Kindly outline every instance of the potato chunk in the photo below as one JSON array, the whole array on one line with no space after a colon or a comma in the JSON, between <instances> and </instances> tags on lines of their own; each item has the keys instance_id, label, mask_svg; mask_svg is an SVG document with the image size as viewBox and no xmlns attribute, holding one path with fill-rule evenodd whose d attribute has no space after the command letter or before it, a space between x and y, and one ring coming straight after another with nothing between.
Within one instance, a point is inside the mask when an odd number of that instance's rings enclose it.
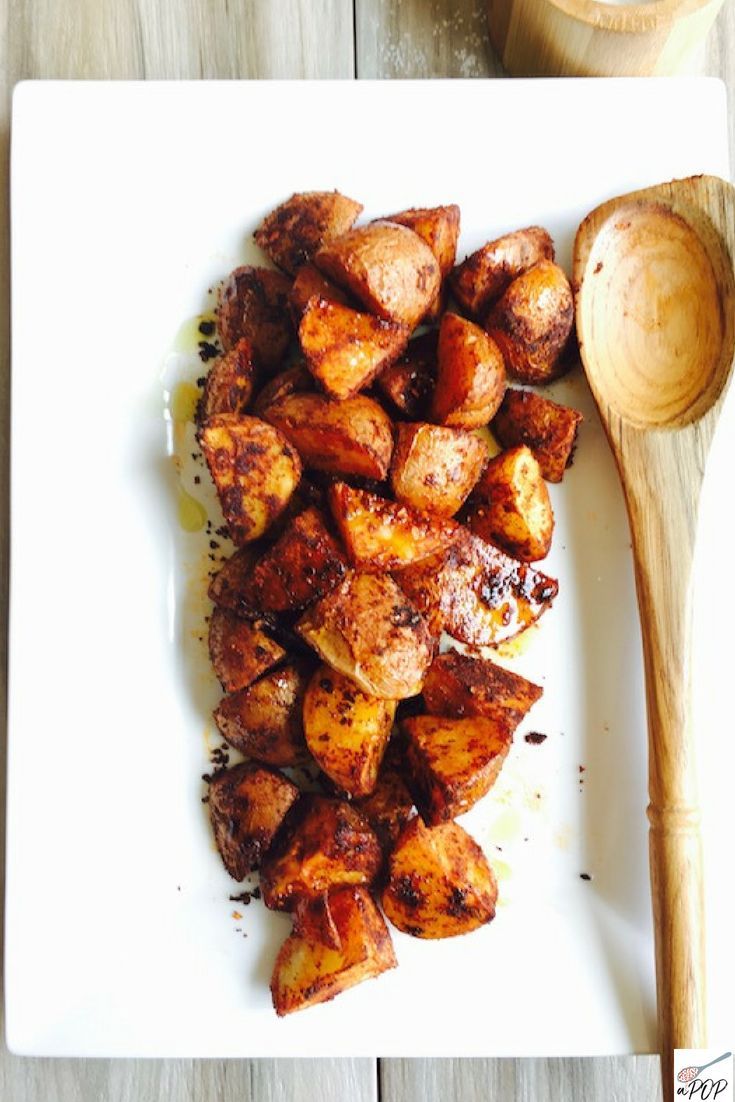
<instances>
[{"instance_id":1,"label":"potato chunk","mask_svg":"<svg viewBox=\"0 0 735 1102\"><path fill-rule=\"evenodd\" d=\"M543 477L549 481L557 483L562 481L565 469L570 465L579 425L583 419L582 414L571 408L560 405L534 392L509 387L492 426L493 433L504 447L526 444L537 458Z\"/></svg>"},{"instance_id":2,"label":"potato chunk","mask_svg":"<svg viewBox=\"0 0 735 1102\"><path fill-rule=\"evenodd\" d=\"M243 266L234 270L223 283L218 293L217 323L220 339L226 351L233 348L242 337L249 341L256 364L269 371L280 364L289 346L293 333L288 305L290 282L282 273L264 268Z\"/></svg>"},{"instance_id":3,"label":"potato chunk","mask_svg":"<svg viewBox=\"0 0 735 1102\"><path fill-rule=\"evenodd\" d=\"M256 561L261 549L256 544L249 544L234 553L230 558L226 560L209 584L208 595L213 603L229 610L246 619L260 619L260 613L247 602L244 595L244 584Z\"/></svg>"},{"instance_id":4,"label":"potato chunk","mask_svg":"<svg viewBox=\"0 0 735 1102\"><path fill-rule=\"evenodd\" d=\"M323 275L311 262L302 266L297 273L289 295L290 305L295 324L298 325L310 299L315 296L329 302L347 305L347 295Z\"/></svg>"},{"instance_id":5,"label":"potato chunk","mask_svg":"<svg viewBox=\"0 0 735 1102\"><path fill-rule=\"evenodd\" d=\"M312 671L304 662L292 662L270 672L245 689L225 696L214 711L214 719L221 734L231 746L246 756L276 766L291 766L308 760L309 756L304 738L302 718L303 699Z\"/></svg>"},{"instance_id":6,"label":"potato chunk","mask_svg":"<svg viewBox=\"0 0 735 1102\"><path fill-rule=\"evenodd\" d=\"M402 729L408 740L407 753L409 784L424 822L431 824L450 820L467 811L486 794L495 782L512 743L512 730L507 720L473 716L459 719L421 715L403 719Z\"/></svg>"},{"instance_id":7,"label":"potato chunk","mask_svg":"<svg viewBox=\"0 0 735 1102\"><path fill-rule=\"evenodd\" d=\"M210 783L208 805L216 844L228 873L239 882L259 866L287 812L300 795L298 788L281 773L253 763L243 763L218 774Z\"/></svg>"},{"instance_id":8,"label":"potato chunk","mask_svg":"<svg viewBox=\"0 0 735 1102\"><path fill-rule=\"evenodd\" d=\"M473 323L453 313L446 313L442 319L439 334L437 379L432 401L431 419L440 424L468 429L485 426L492 419L501 403L506 384L506 377L502 354L495 341Z\"/></svg>"},{"instance_id":9,"label":"potato chunk","mask_svg":"<svg viewBox=\"0 0 735 1102\"><path fill-rule=\"evenodd\" d=\"M258 539L285 508L301 477L301 463L297 451L276 428L256 418L231 414L218 414L204 422L199 430L198 439L214 482L231 539L237 546Z\"/></svg>"},{"instance_id":10,"label":"potato chunk","mask_svg":"<svg viewBox=\"0 0 735 1102\"><path fill-rule=\"evenodd\" d=\"M201 421L219 413L244 413L247 409L253 394L255 379L255 367L250 342L243 337L230 350L214 360L206 377L203 395L199 406L198 415Z\"/></svg>"},{"instance_id":11,"label":"potato chunk","mask_svg":"<svg viewBox=\"0 0 735 1102\"><path fill-rule=\"evenodd\" d=\"M486 244L463 261L453 272L450 280L455 297L463 309L476 320L482 319L494 301L500 297L513 280L541 260L554 260L554 247L552 239L546 230L540 227L534 226L512 232Z\"/></svg>"},{"instance_id":12,"label":"potato chunk","mask_svg":"<svg viewBox=\"0 0 735 1102\"><path fill-rule=\"evenodd\" d=\"M314 898L302 897L296 899L292 914L294 934L305 941L337 950L341 949L341 938L332 911L331 899L338 895L338 891L331 895L326 892Z\"/></svg>"},{"instance_id":13,"label":"potato chunk","mask_svg":"<svg viewBox=\"0 0 735 1102\"><path fill-rule=\"evenodd\" d=\"M326 242L347 232L352 226L363 209L361 204L335 191L297 193L266 216L254 234L254 238L259 247L263 249L276 265L294 275L299 267L309 261L317 250Z\"/></svg>"},{"instance_id":14,"label":"potato chunk","mask_svg":"<svg viewBox=\"0 0 735 1102\"><path fill-rule=\"evenodd\" d=\"M550 498L537 461L528 447L522 445L503 452L489 462L475 489L475 495L479 502L468 514L466 522L470 529L482 538L498 545L510 554L525 562L533 562L544 558L550 550L554 526L554 518Z\"/></svg>"},{"instance_id":15,"label":"potato chunk","mask_svg":"<svg viewBox=\"0 0 735 1102\"><path fill-rule=\"evenodd\" d=\"M423 696L427 711L432 715L456 718L478 716L506 723L514 731L535 702L541 697L543 689L519 675L486 659L450 651L435 658L427 674L423 689Z\"/></svg>"},{"instance_id":16,"label":"potato chunk","mask_svg":"<svg viewBox=\"0 0 735 1102\"><path fill-rule=\"evenodd\" d=\"M285 651L261 629L259 622L250 622L237 616L226 608L216 607L212 613L209 626L209 652L214 671L226 692L232 692L245 688L285 657Z\"/></svg>"},{"instance_id":17,"label":"potato chunk","mask_svg":"<svg viewBox=\"0 0 735 1102\"><path fill-rule=\"evenodd\" d=\"M273 404L294 394L309 392L315 390L315 380L302 361L272 377L259 392L252 407L252 414L260 418L265 418L265 411Z\"/></svg>"},{"instance_id":18,"label":"potato chunk","mask_svg":"<svg viewBox=\"0 0 735 1102\"><path fill-rule=\"evenodd\" d=\"M352 397L371 382L375 375L399 356L405 347L411 331L400 323L379 318L315 296L307 303L299 327L299 339L310 370L326 392L334 398L341 399Z\"/></svg>"},{"instance_id":19,"label":"potato chunk","mask_svg":"<svg viewBox=\"0 0 735 1102\"><path fill-rule=\"evenodd\" d=\"M455 263L457 245L460 229L460 208L454 204L432 208L417 208L386 216L384 221L397 223L406 226L420 236L433 252L438 262L442 281L450 274ZM425 321L434 321L442 314L444 296L441 287L424 318Z\"/></svg>"},{"instance_id":20,"label":"potato chunk","mask_svg":"<svg viewBox=\"0 0 735 1102\"><path fill-rule=\"evenodd\" d=\"M391 421L378 403L362 395L340 402L315 394L297 394L272 404L264 413L265 418L272 424L278 427L298 450L307 467L328 471L341 475L353 475L380 480L384 480L388 472L393 446Z\"/></svg>"},{"instance_id":21,"label":"potato chunk","mask_svg":"<svg viewBox=\"0 0 735 1102\"><path fill-rule=\"evenodd\" d=\"M413 330L434 301L440 287L440 271L436 258L426 243L408 227L383 221L377 221L344 234L319 250L314 259L318 268L353 294L370 311L380 317L399 322Z\"/></svg>"},{"instance_id":22,"label":"potato chunk","mask_svg":"<svg viewBox=\"0 0 735 1102\"><path fill-rule=\"evenodd\" d=\"M474 487L489 456L487 444L472 432L422 423L407 423L396 425L396 439L391 469L391 481L396 498L415 509L450 518L458 511Z\"/></svg>"},{"instance_id":23,"label":"potato chunk","mask_svg":"<svg viewBox=\"0 0 735 1102\"><path fill-rule=\"evenodd\" d=\"M366 818L375 831L379 841L384 850L392 849L403 827L414 811L414 802L398 763L398 755L391 753L393 742L389 746L381 766L376 786L371 794L356 801L355 805Z\"/></svg>"},{"instance_id":24,"label":"potato chunk","mask_svg":"<svg viewBox=\"0 0 735 1102\"><path fill-rule=\"evenodd\" d=\"M424 938L443 938L468 933L494 919L497 896L497 883L492 869L479 846L458 824L450 822L428 828L418 816L406 824L390 857L388 881L382 895L382 905L389 920L399 929L413 936Z\"/></svg>"},{"instance_id":25,"label":"potato chunk","mask_svg":"<svg viewBox=\"0 0 735 1102\"><path fill-rule=\"evenodd\" d=\"M373 880L380 866L381 856L377 838L365 819L347 802L316 795L304 795L287 819L263 863L261 870L261 888L265 905L272 909L292 909L298 897L315 897L342 886L368 884Z\"/></svg>"},{"instance_id":26,"label":"potato chunk","mask_svg":"<svg viewBox=\"0 0 735 1102\"><path fill-rule=\"evenodd\" d=\"M352 679L366 694L390 700L407 698L418 694L433 653L433 641L423 617L390 576L350 571L340 586L310 608L295 628L329 665Z\"/></svg>"},{"instance_id":27,"label":"potato chunk","mask_svg":"<svg viewBox=\"0 0 735 1102\"><path fill-rule=\"evenodd\" d=\"M436 374L437 346L438 330L429 330L410 341L403 355L393 364L384 369L376 380L377 388L390 400L400 413L411 419L421 419L428 415Z\"/></svg>"},{"instance_id":28,"label":"potato chunk","mask_svg":"<svg viewBox=\"0 0 735 1102\"><path fill-rule=\"evenodd\" d=\"M340 945L337 950L311 938L304 937L294 932L287 938L276 959L271 984L273 1004L279 1017L331 999L343 991L394 967L397 963L386 924L367 889L351 888L335 892L330 898L330 908Z\"/></svg>"},{"instance_id":29,"label":"potato chunk","mask_svg":"<svg viewBox=\"0 0 735 1102\"><path fill-rule=\"evenodd\" d=\"M556 378L569 368L571 361L563 356L574 325L574 305L571 287L563 270L551 261L544 260L535 265L512 282L500 300L491 310L485 322L485 328L500 348L509 374L526 383L541 384Z\"/></svg>"}]
</instances>

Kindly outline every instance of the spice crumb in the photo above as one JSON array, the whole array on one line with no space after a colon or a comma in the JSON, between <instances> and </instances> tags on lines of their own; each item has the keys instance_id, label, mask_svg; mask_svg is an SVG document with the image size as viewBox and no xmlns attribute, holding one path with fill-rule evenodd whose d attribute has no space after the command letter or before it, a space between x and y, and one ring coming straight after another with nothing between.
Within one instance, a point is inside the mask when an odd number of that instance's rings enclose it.
<instances>
[{"instance_id":1,"label":"spice crumb","mask_svg":"<svg viewBox=\"0 0 735 1102\"><path fill-rule=\"evenodd\" d=\"M532 731L525 734L524 738L526 742L532 745L540 745L547 739L548 735L536 731Z\"/></svg>"}]
</instances>

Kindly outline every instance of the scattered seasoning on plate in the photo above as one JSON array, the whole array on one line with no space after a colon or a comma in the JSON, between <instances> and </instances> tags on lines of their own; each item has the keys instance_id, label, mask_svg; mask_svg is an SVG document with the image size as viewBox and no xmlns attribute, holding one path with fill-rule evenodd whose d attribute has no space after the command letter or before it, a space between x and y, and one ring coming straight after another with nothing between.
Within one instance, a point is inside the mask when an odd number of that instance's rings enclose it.
<instances>
[{"instance_id":1,"label":"scattered seasoning on plate","mask_svg":"<svg viewBox=\"0 0 735 1102\"><path fill-rule=\"evenodd\" d=\"M234 920L238 920L242 918L243 917L241 913L242 912L236 911L238 910L233 910L231 916Z\"/></svg>"},{"instance_id":2,"label":"scattered seasoning on plate","mask_svg":"<svg viewBox=\"0 0 735 1102\"><path fill-rule=\"evenodd\" d=\"M201 389L205 386L206 382L206 376L202 376L196 379L196 383L197 387Z\"/></svg>"},{"instance_id":3,"label":"scattered seasoning on plate","mask_svg":"<svg viewBox=\"0 0 735 1102\"><path fill-rule=\"evenodd\" d=\"M215 331L215 323L210 320L202 320L198 327L199 332L204 336L211 336Z\"/></svg>"},{"instance_id":4,"label":"scattered seasoning on plate","mask_svg":"<svg viewBox=\"0 0 735 1102\"><path fill-rule=\"evenodd\" d=\"M587 881L591 881L592 880L592 876L590 874L586 873L580 873L580 878L583 880Z\"/></svg>"},{"instance_id":5,"label":"scattered seasoning on plate","mask_svg":"<svg viewBox=\"0 0 735 1102\"><path fill-rule=\"evenodd\" d=\"M249 890L245 890L238 894L229 896L230 901L237 902L245 906L248 906L253 898L258 900L260 897L260 888L254 888Z\"/></svg>"},{"instance_id":6,"label":"scattered seasoning on plate","mask_svg":"<svg viewBox=\"0 0 735 1102\"><path fill-rule=\"evenodd\" d=\"M206 363L210 360L219 356L222 350L217 346L208 341L205 340L198 342L199 356L202 361Z\"/></svg>"},{"instance_id":7,"label":"scattered seasoning on plate","mask_svg":"<svg viewBox=\"0 0 735 1102\"><path fill-rule=\"evenodd\" d=\"M525 734L524 738L526 742L532 745L540 745L547 739L547 735L536 731L532 731Z\"/></svg>"}]
</instances>

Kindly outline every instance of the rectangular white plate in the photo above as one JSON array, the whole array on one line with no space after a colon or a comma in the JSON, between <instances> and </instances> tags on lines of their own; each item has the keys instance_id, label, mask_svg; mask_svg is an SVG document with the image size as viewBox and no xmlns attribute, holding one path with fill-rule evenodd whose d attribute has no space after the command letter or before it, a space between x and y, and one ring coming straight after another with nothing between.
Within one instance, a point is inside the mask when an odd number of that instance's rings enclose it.
<instances>
[{"instance_id":1,"label":"rectangular white plate","mask_svg":"<svg viewBox=\"0 0 735 1102\"><path fill-rule=\"evenodd\" d=\"M545 697L522 727L498 787L465 820L500 871L502 904L494 923L469 937L431 944L395 935L400 968L323 1006L278 1022L270 1006L267 978L289 921L254 903L233 919L232 887L213 849L201 797L214 684L200 645L190 635L202 618L202 538L177 529L176 478L168 452L163 393L187 359L172 348L183 321L201 310L208 289L236 263L258 256L249 236L263 213L295 190L337 188L365 202L367 218L413 205L458 202L462 211L461 255L509 228L540 222L551 229L566 267L575 227L587 211L613 194L697 171L728 175L724 89L714 81L607 82L25 84L15 93L12 160L13 274L13 516L6 974L9 1046L16 1052L38 1054L197 1056L602 1054L652 1050L654 1002L647 868L645 734L639 637L626 521L613 465L580 372L551 392L586 412L575 464L553 495L558 530L547 570L560 578L561 595L517 667L545 685ZM716 502L735 459L732 402L711 470L702 563L710 587L700 603L708 618L697 682L708 869L713 1036L732 1038L728 901L732 709L724 691L727 629L735 611L733 589L717 585L718 521ZM530 728L549 735L541 747L523 742Z\"/></svg>"}]
</instances>

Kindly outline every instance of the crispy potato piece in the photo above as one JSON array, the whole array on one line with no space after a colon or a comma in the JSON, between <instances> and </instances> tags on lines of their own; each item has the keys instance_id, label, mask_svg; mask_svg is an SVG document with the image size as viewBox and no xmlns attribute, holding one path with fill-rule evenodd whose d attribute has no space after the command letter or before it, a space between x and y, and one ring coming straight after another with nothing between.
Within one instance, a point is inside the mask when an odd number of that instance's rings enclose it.
<instances>
[{"instance_id":1,"label":"crispy potato piece","mask_svg":"<svg viewBox=\"0 0 735 1102\"><path fill-rule=\"evenodd\" d=\"M218 607L213 610L209 625L209 653L215 673L226 692L232 692L246 687L285 657L285 651L263 631L259 621L253 622L242 619L227 609Z\"/></svg>"},{"instance_id":2,"label":"crispy potato piece","mask_svg":"<svg viewBox=\"0 0 735 1102\"><path fill-rule=\"evenodd\" d=\"M457 245L460 229L460 208L454 204L435 208L411 209L387 216L384 220L407 226L422 238L433 252L438 262L442 281L450 274L455 263ZM440 289L424 317L424 321L435 321L443 311L445 297Z\"/></svg>"},{"instance_id":3,"label":"crispy potato piece","mask_svg":"<svg viewBox=\"0 0 735 1102\"><path fill-rule=\"evenodd\" d=\"M423 696L427 711L432 715L456 718L478 716L507 723L513 732L536 701L542 696L543 689L520 675L487 659L450 651L435 658L427 674L423 689Z\"/></svg>"},{"instance_id":4,"label":"crispy potato piece","mask_svg":"<svg viewBox=\"0 0 735 1102\"><path fill-rule=\"evenodd\" d=\"M261 614L244 599L244 584L261 551L257 545L249 544L234 553L222 566L209 584L208 595L213 603L229 610L246 619L259 619Z\"/></svg>"},{"instance_id":5,"label":"crispy potato piece","mask_svg":"<svg viewBox=\"0 0 735 1102\"><path fill-rule=\"evenodd\" d=\"M458 824L450 822L428 828L418 816L409 821L403 829L390 859L388 882L382 894L382 905L389 920L399 929L413 936L424 938L443 938L467 933L494 919L497 896L497 883L492 869L479 846Z\"/></svg>"},{"instance_id":6,"label":"crispy potato piece","mask_svg":"<svg viewBox=\"0 0 735 1102\"><path fill-rule=\"evenodd\" d=\"M384 851L393 848L404 825L412 815L414 808L414 801L396 760L397 755L391 755L391 742L381 767L376 786L370 795L355 801L355 805L367 819L373 828Z\"/></svg>"},{"instance_id":7,"label":"crispy potato piece","mask_svg":"<svg viewBox=\"0 0 735 1102\"><path fill-rule=\"evenodd\" d=\"M294 933L287 938L276 959L271 984L273 1004L279 1017L331 999L343 991L396 966L397 962L385 921L367 890L360 888L342 889L330 896L330 908L340 945L338 950Z\"/></svg>"},{"instance_id":8,"label":"crispy potato piece","mask_svg":"<svg viewBox=\"0 0 735 1102\"><path fill-rule=\"evenodd\" d=\"M458 429L421 423L407 423L396 425L396 439L391 469L391 483L397 499L417 509L444 517L451 517L458 511L474 487L489 456L487 444L473 433Z\"/></svg>"},{"instance_id":9,"label":"crispy potato piece","mask_svg":"<svg viewBox=\"0 0 735 1102\"><path fill-rule=\"evenodd\" d=\"M306 466L343 475L355 475L382 481L387 476L393 447L392 426L389 418L378 403L362 395L340 402L315 394L297 394L276 402L265 411L264 416L271 423L277 426L298 450Z\"/></svg>"},{"instance_id":10,"label":"crispy potato piece","mask_svg":"<svg viewBox=\"0 0 735 1102\"><path fill-rule=\"evenodd\" d=\"M512 728L507 719L479 717L454 718L420 715L403 719L401 727L408 740L407 753L409 784L421 816L428 825L450 820L467 811L488 792L496 780L512 743Z\"/></svg>"},{"instance_id":11,"label":"crispy potato piece","mask_svg":"<svg viewBox=\"0 0 735 1102\"><path fill-rule=\"evenodd\" d=\"M265 611L283 611L302 608L330 591L342 578L347 568L346 559L325 525L323 517L317 509L309 508L295 518L277 541L256 564L243 586L243 594L247 604Z\"/></svg>"},{"instance_id":12,"label":"crispy potato piece","mask_svg":"<svg viewBox=\"0 0 735 1102\"><path fill-rule=\"evenodd\" d=\"M564 355L574 324L574 303L571 287L563 270L551 261L544 260L535 265L512 282L502 297L491 310L485 322L485 328L500 348L509 374L526 383L543 384L560 376L571 366L572 360Z\"/></svg>"},{"instance_id":13,"label":"crispy potato piece","mask_svg":"<svg viewBox=\"0 0 735 1102\"><path fill-rule=\"evenodd\" d=\"M304 731L308 748L319 766L338 788L352 796L366 796L375 789L380 765L390 736L397 702L378 698L363 693L351 679L323 664L314 672L304 699L303 712Z\"/></svg>"},{"instance_id":14,"label":"crispy potato piece","mask_svg":"<svg viewBox=\"0 0 735 1102\"><path fill-rule=\"evenodd\" d=\"M459 538L445 553L404 569L400 575L400 586L425 617L431 632L437 636L443 631L461 642L475 646L496 645L516 635L538 619L550 606L558 591L558 582L539 571L508 556L497 548L463 529Z\"/></svg>"},{"instance_id":15,"label":"crispy potato piece","mask_svg":"<svg viewBox=\"0 0 735 1102\"><path fill-rule=\"evenodd\" d=\"M309 756L304 737L302 718L303 699L311 674L311 668L306 663L296 661L274 670L245 689L225 696L214 711L214 719L221 734L231 746L248 757L276 766L292 766L308 760Z\"/></svg>"},{"instance_id":16,"label":"crispy potato piece","mask_svg":"<svg viewBox=\"0 0 735 1102\"><path fill-rule=\"evenodd\" d=\"M230 350L214 360L206 377L203 394L198 411L198 419L202 421L218 413L244 413L247 409L253 394L255 382L255 368L250 342L243 337Z\"/></svg>"},{"instance_id":17,"label":"crispy potato piece","mask_svg":"<svg viewBox=\"0 0 735 1102\"><path fill-rule=\"evenodd\" d=\"M292 315L297 326L310 299L315 296L329 302L347 305L347 295L327 278L311 263L307 263L298 270L290 292L289 299Z\"/></svg>"},{"instance_id":18,"label":"crispy potato piece","mask_svg":"<svg viewBox=\"0 0 735 1102\"><path fill-rule=\"evenodd\" d=\"M256 418L231 414L218 414L203 423L198 434L198 440L213 479L232 541L238 546L258 539L285 508L301 477L301 463L297 451L278 429Z\"/></svg>"},{"instance_id":19,"label":"crispy potato piece","mask_svg":"<svg viewBox=\"0 0 735 1102\"><path fill-rule=\"evenodd\" d=\"M436 366L438 330L429 330L410 341L403 355L399 360L382 371L376 381L377 387L393 404L401 413L411 419L421 419L428 415L436 374Z\"/></svg>"},{"instance_id":20,"label":"crispy potato piece","mask_svg":"<svg viewBox=\"0 0 735 1102\"><path fill-rule=\"evenodd\" d=\"M266 410L273 404L294 394L314 391L314 379L304 363L298 363L274 376L259 392L253 405L252 412L255 417L263 418Z\"/></svg>"},{"instance_id":21,"label":"crispy potato piece","mask_svg":"<svg viewBox=\"0 0 735 1102\"><path fill-rule=\"evenodd\" d=\"M439 266L429 246L412 230L405 226L377 220L369 225L352 230L323 247L314 257L317 267L353 294L367 309L380 317L400 322L412 329L417 325L433 302L439 290L441 280Z\"/></svg>"},{"instance_id":22,"label":"crispy potato piece","mask_svg":"<svg viewBox=\"0 0 735 1102\"><path fill-rule=\"evenodd\" d=\"M528 446L522 445L503 452L489 462L474 491L478 501L465 519L468 527L482 538L496 544L521 561L531 562L543 559L550 550L554 526L554 518L550 498L537 461Z\"/></svg>"},{"instance_id":23,"label":"crispy potato piece","mask_svg":"<svg viewBox=\"0 0 735 1102\"><path fill-rule=\"evenodd\" d=\"M402 699L419 694L432 655L434 642L423 617L390 576L350 572L341 585L308 610L296 626L298 633L332 667L351 678L366 694L390 700Z\"/></svg>"},{"instance_id":24,"label":"crispy potato piece","mask_svg":"<svg viewBox=\"0 0 735 1102\"><path fill-rule=\"evenodd\" d=\"M509 388L492 424L492 432L504 447L527 445L536 457L544 478L555 483L562 481L566 467L570 466L579 426L583 418L582 414L572 408L560 405L531 391Z\"/></svg>"},{"instance_id":25,"label":"crispy potato piece","mask_svg":"<svg viewBox=\"0 0 735 1102\"><path fill-rule=\"evenodd\" d=\"M347 802L307 793L295 806L262 864L261 871L261 888L265 905L272 909L292 909L296 899L304 896L312 898L342 886L368 884L373 880L380 866L381 856L376 836L363 816Z\"/></svg>"},{"instance_id":26,"label":"crispy potato piece","mask_svg":"<svg viewBox=\"0 0 735 1102\"><path fill-rule=\"evenodd\" d=\"M210 783L208 805L216 844L228 873L237 881L241 881L260 864L287 812L300 795L298 787L279 772L254 763L243 763L218 774Z\"/></svg>"},{"instance_id":27,"label":"crispy potato piece","mask_svg":"<svg viewBox=\"0 0 735 1102\"><path fill-rule=\"evenodd\" d=\"M379 318L315 296L308 302L299 326L299 339L310 370L326 392L334 398L341 399L352 397L371 382L375 375L397 358L405 347L411 331L400 323Z\"/></svg>"},{"instance_id":28,"label":"crispy potato piece","mask_svg":"<svg viewBox=\"0 0 735 1102\"><path fill-rule=\"evenodd\" d=\"M534 226L512 232L486 244L463 261L452 273L450 281L455 297L463 309L476 320L482 319L494 301L501 296L513 280L541 260L554 260L555 255L553 242L547 231L541 227Z\"/></svg>"},{"instance_id":29,"label":"crispy potato piece","mask_svg":"<svg viewBox=\"0 0 735 1102\"><path fill-rule=\"evenodd\" d=\"M439 333L437 378L432 400L431 419L444 425L470 429L484 426L492 419L501 403L506 384L506 377L502 354L496 343L475 324L453 313L446 313L442 319Z\"/></svg>"},{"instance_id":30,"label":"crispy potato piece","mask_svg":"<svg viewBox=\"0 0 735 1102\"><path fill-rule=\"evenodd\" d=\"M310 260L314 254L324 243L347 232L352 226L363 209L363 205L335 191L297 193L266 216L254 234L255 241L267 254L276 265L291 274L295 274L298 268Z\"/></svg>"},{"instance_id":31,"label":"crispy potato piece","mask_svg":"<svg viewBox=\"0 0 735 1102\"><path fill-rule=\"evenodd\" d=\"M341 949L341 938L334 917L329 893L326 892L314 898L302 897L296 899L292 915L293 921L293 931L296 936L308 942L337 950Z\"/></svg>"},{"instance_id":32,"label":"crispy potato piece","mask_svg":"<svg viewBox=\"0 0 735 1102\"><path fill-rule=\"evenodd\" d=\"M436 516L426 515L361 489L356 489L342 482L337 482L329 489L329 500L332 511L352 564L363 570L375 572L390 571L423 559L449 546L459 530L456 523Z\"/></svg>"},{"instance_id":33,"label":"crispy potato piece","mask_svg":"<svg viewBox=\"0 0 735 1102\"><path fill-rule=\"evenodd\" d=\"M291 282L281 273L265 268L243 266L234 270L223 283L218 293L217 320L218 332L225 351L233 348L240 339L245 338L250 342L255 363L267 370L271 370L280 364L289 346L293 332L288 304Z\"/></svg>"}]
</instances>

